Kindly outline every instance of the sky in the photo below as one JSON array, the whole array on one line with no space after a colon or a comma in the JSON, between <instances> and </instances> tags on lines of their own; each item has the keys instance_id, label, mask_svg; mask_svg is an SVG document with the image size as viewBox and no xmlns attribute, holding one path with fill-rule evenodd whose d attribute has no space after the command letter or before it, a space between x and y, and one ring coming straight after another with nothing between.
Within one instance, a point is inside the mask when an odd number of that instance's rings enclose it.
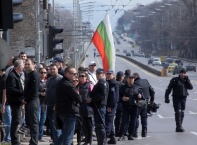
<instances>
[{"instance_id":1,"label":"sky","mask_svg":"<svg viewBox=\"0 0 197 145\"><path fill-rule=\"evenodd\" d=\"M79 0L80 6L82 11L94 10L95 11L87 13L86 11L84 15L83 13L83 17L82 21L90 21L93 30L95 30L99 24L103 19L107 12L105 10L109 9L108 13L109 13L111 25L113 30L114 30L117 23L118 18L119 18L123 15L125 10L132 9L136 9L134 8L138 5L146 5L152 3L152 2L161 1L161 0ZM72 11L73 9L73 0L54 0L56 10L59 7L63 7ZM86 15L89 15L91 14L93 16L89 17ZM52 3L53 0L48 0ZM93 2L94 1L94 3L93 4L89 2ZM92 4L93 6L93 7L91 6ZM112 7L113 4L113 9ZM116 13L114 12L117 11ZM124 8L123 6L124 4Z\"/></svg>"}]
</instances>

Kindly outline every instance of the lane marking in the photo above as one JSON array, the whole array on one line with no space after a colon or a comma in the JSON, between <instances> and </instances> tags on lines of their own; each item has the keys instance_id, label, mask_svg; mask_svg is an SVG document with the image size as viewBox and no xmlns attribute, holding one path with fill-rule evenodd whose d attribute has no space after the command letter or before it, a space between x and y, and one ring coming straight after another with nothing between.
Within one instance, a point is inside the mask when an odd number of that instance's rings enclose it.
<instances>
[{"instance_id":1,"label":"lane marking","mask_svg":"<svg viewBox=\"0 0 197 145\"><path fill-rule=\"evenodd\" d=\"M170 119L175 117L165 117L160 114L157 114L157 116L161 119Z\"/></svg>"},{"instance_id":2,"label":"lane marking","mask_svg":"<svg viewBox=\"0 0 197 145\"><path fill-rule=\"evenodd\" d=\"M190 113L188 114L195 115L197 114L197 112L187 111Z\"/></svg>"},{"instance_id":3,"label":"lane marking","mask_svg":"<svg viewBox=\"0 0 197 145\"><path fill-rule=\"evenodd\" d=\"M189 132L191 133L197 136L197 133L195 132Z\"/></svg>"}]
</instances>

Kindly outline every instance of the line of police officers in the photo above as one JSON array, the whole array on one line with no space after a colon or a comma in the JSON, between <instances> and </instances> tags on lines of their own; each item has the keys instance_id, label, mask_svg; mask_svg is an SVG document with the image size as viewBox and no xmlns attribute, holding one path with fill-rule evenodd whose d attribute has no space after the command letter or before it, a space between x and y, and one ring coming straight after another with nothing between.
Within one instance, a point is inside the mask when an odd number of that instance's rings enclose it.
<instances>
[{"instance_id":1,"label":"line of police officers","mask_svg":"<svg viewBox=\"0 0 197 145\"><path fill-rule=\"evenodd\" d=\"M146 137L147 133L147 102L151 101L152 103L154 100L154 90L146 79L141 79L138 73L134 73L133 75L129 74L125 77L125 84L121 82L124 80L122 79L124 74L121 71L117 73L117 82L114 77L114 73L112 70L108 70L106 74L106 81L104 78L105 74L103 69L100 68L96 70L96 75L98 82L94 87L90 95L90 97L87 101L87 103L91 103L94 109L95 130L97 137L98 145L104 145L109 137L110 139L107 144L116 144L115 136L119 136L119 140L124 140L128 130L128 140L133 140L133 137L137 137L137 129L139 124L138 121L139 116L141 116L142 132L142 137ZM116 115L116 125L115 123L116 128L114 128L114 121Z\"/></svg>"},{"instance_id":2,"label":"line of police officers","mask_svg":"<svg viewBox=\"0 0 197 145\"><path fill-rule=\"evenodd\" d=\"M113 70L108 70L106 74L106 81L104 78L104 70L100 68L96 70L96 75L98 82L94 87L87 102L93 104L94 111L95 129L97 137L98 145L104 145L109 137L111 139L106 143L111 144L116 144L115 136L119 136L118 141L125 140L125 136L127 134L128 140L132 140L138 136L137 132L139 124L139 117L140 115L142 128L141 134L142 138L147 136L147 103L154 104L154 98L155 92L153 88L146 79L141 79L138 73L133 73L131 76L130 71L126 70L126 76L123 81L123 72L118 72L115 81L114 74ZM194 89L184 69L180 71L179 76L171 79L169 85L166 90L165 97L165 103L170 103L169 95L173 89L172 95L173 99L173 105L175 113L176 132L184 132L184 129L182 128L182 124L184 116L184 112L186 103L186 99L188 95L188 90ZM114 127L114 118L115 120L115 130Z\"/></svg>"}]
</instances>

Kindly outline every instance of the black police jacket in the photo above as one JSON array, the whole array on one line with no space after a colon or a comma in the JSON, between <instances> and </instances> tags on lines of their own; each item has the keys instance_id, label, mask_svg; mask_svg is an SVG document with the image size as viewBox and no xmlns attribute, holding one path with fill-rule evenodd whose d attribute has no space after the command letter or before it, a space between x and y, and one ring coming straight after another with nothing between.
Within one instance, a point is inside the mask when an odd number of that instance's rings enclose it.
<instances>
[{"instance_id":1,"label":"black police jacket","mask_svg":"<svg viewBox=\"0 0 197 145\"><path fill-rule=\"evenodd\" d=\"M122 86L120 90L120 95L121 101L124 106L135 105L136 105L136 101L138 100L137 97L139 93L142 95L142 98L140 99L145 100L145 97L144 99L142 91L140 87L134 84L131 86L129 86L126 84ZM128 101L123 101L122 98L125 96L130 98L129 99Z\"/></svg>"},{"instance_id":2,"label":"black police jacket","mask_svg":"<svg viewBox=\"0 0 197 145\"><path fill-rule=\"evenodd\" d=\"M134 84L141 87L143 94L145 99L151 99L149 100L154 101L154 96L155 92L153 88L149 83L148 80L139 78L135 79L135 80Z\"/></svg>"},{"instance_id":3,"label":"black police jacket","mask_svg":"<svg viewBox=\"0 0 197 145\"><path fill-rule=\"evenodd\" d=\"M19 74L13 69L9 74L6 80L6 95L8 104L13 105L21 105L22 103L23 98L24 100L23 96L23 92L24 93L22 85Z\"/></svg>"},{"instance_id":4,"label":"black police jacket","mask_svg":"<svg viewBox=\"0 0 197 145\"><path fill-rule=\"evenodd\" d=\"M111 108L112 109L116 107L117 105L117 103L119 99L119 86L118 82L114 79L110 79L112 80L107 80L107 81L109 85L109 90L107 103L107 107Z\"/></svg>"},{"instance_id":5,"label":"black police jacket","mask_svg":"<svg viewBox=\"0 0 197 145\"><path fill-rule=\"evenodd\" d=\"M90 94L90 98L92 98L93 103L94 103L98 106L103 105L107 105L107 101L108 97L109 86L107 82L103 79L100 79L94 87L91 93Z\"/></svg>"},{"instance_id":6,"label":"black police jacket","mask_svg":"<svg viewBox=\"0 0 197 145\"><path fill-rule=\"evenodd\" d=\"M57 84L56 93L56 98L57 96L56 103L56 110L57 114L65 115L67 116L78 115L79 113L79 105L82 101L81 97L76 90L73 84L69 80L69 79L64 76Z\"/></svg>"},{"instance_id":7,"label":"black police jacket","mask_svg":"<svg viewBox=\"0 0 197 145\"><path fill-rule=\"evenodd\" d=\"M169 95L171 92L172 89L173 91L172 96L175 97L181 98L181 97L185 96L185 97L189 95L187 90L192 90L193 88L193 87L189 79L187 78L183 80L179 77L175 77L171 79L169 84L166 90L165 95L165 99L169 99Z\"/></svg>"}]
</instances>

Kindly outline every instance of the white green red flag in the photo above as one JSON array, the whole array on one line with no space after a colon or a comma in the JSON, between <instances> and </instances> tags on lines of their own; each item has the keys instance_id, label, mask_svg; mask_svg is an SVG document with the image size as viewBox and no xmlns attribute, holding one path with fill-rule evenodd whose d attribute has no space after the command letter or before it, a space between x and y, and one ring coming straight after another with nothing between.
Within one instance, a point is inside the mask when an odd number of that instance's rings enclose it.
<instances>
[{"instance_id":1,"label":"white green red flag","mask_svg":"<svg viewBox=\"0 0 197 145\"><path fill-rule=\"evenodd\" d=\"M114 43L113 39L111 26L109 18L109 17L108 13L103 20L99 25L92 38L92 41L97 49L101 57L103 65L105 72L109 70L109 69L115 71L115 50Z\"/></svg>"}]
</instances>

